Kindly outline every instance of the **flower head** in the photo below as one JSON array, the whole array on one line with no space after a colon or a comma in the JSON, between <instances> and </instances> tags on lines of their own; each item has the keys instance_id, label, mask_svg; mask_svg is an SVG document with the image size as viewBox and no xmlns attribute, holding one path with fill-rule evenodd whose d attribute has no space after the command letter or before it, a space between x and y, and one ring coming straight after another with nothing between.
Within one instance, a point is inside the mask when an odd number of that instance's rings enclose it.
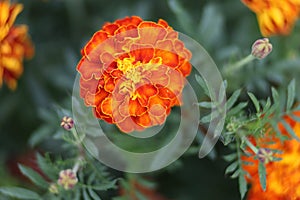
<instances>
[{"instance_id":1,"label":"flower head","mask_svg":"<svg viewBox=\"0 0 300 200\"><path fill-rule=\"evenodd\" d=\"M298 18L300 11L300 0L241 0L247 6L254 12L256 13L260 29L263 36L280 35L285 35L290 33L295 23Z\"/></svg>"},{"instance_id":2,"label":"flower head","mask_svg":"<svg viewBox=\"0 0 300 200\"><path fill-rule=\"evenodd\" d=\"M270 149L266 148L260 148L258 151L257 156L260 162L261 162L265 164L269 163L269 162L273 161L273 153Z\"/></svg>"},{"instance_id":3,"label":"flower head","mask_svg":"<svg viewBox=\"0 0 300 200\"><path fill-rule=\"evenodd\" d=\"M283 199L299 199L300 197L300 143L296 140L292 138L283 142L271 134L267 134L266 136L255 141L258 145L265 149L257 154L265 155L264 158L269 157L268 148L280 150L283 153L279 155L282 159L279 161L266 163L267 181L267 187L266 191L263 191L260 185L259 179L259 175L257 169L258 164L259 160L254 160L250 157L244 157L243 160L254 163L254 165L245 165L244 168L251 176L251 178L247 180L251 185L248 195L248 200L257 200L262 199L266 200ZM286 117L285 120L292 128L295 133L300 137L300 122L293 121L290 117ZM282 124L279 124L279 129L282 133L284 135L288 136L286 130ZM293 115L300 116L300 112L295 112Z\"/></svg>"},{"instance_id":4,"label":"flower head","mask_svg":"<svg viewBox=\"0 0 300 200\"><path fill-rule=\"evenodd\" d=\"M264 58L271 53L272 49L272 44L270 43L268 38L262 38L264 39L259 39L254 42L252 46L252 50L251 54L255 57L259 59L263 59Z\"/></svg>"},{"instance_id":5,"label":"flower head","mask_svg":"<svg viewBox=\"0 0 300 200\"><path fill-rule=\"evenodd\" d=\"M58 185L64 186L62 187L66 190L72 189L75 186L78 181L77 176L76 178L76 174L72 169L68 169L66 170L62 170L59 174Z\"/></svg>"},{"instance_id":6,"label":"flower head","mask_svg":"<svg viewBox=\"0 0 300 200\"><path fill-rule=\"evenodd\" d=\"M27 33L28 29L26 25L19 25L17 26L13 25L17 15L21 12L23 8L21 4L10 4L10 0L0 0L0 63L0 88L4 81L10 89L14 90L17 86L17 80L21 75L23 71L23 61L24 57L29 58L33 56L34 50L32 43Z\"/></svg>"},{"instance_id":7,"label":"flower head","mask_svg":"<svg viewBox=\"0 0 300 200\"><path fill-rule=\"evenodd\" d=\"M185 77L189 75L191 71L191 65L189 61L191 57L191 53L184 46L183 42L178 39L178 34L163 20L159 20L157 23L143 20L136 16L117 20L112 23L106 23L92 38L82 50L82 58L77 67L80 74L80 95L85 101L85 105L93 107L95 116L108 122L116 124L120 130L124 132L141 131L149 127L163 124L172 107L181 104L181 95L185 82Z\"/></svg>"},{"instance_id":8,"label":"flower head","mask_svg":"<svg viewBox=\"0 0 300 200\"><path fill-rule=\"evenodd\" d=\"M67 116L65 116L64 118L63 116L60 126L62 127L66 130L71 130L74 126L74 122L72 118Z\"/></svg>"}]
</instances>

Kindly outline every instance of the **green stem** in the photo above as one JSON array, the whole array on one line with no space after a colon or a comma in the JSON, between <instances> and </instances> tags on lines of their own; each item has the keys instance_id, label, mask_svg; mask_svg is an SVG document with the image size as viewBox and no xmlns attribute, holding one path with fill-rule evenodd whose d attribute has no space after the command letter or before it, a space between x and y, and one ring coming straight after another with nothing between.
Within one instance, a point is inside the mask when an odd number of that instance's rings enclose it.
<instances>
[{"instance_id":1,"label":"green stem","mask_svg":"<svg viewBox=\"0 0 300 200\"><path fill-rule=\"evenodd\" d=\"M245 65L249 63L250 62L256 58L251 54L241 60L237 62L232 65L226 66L224 69L224 71L225 75L229 75L236 71L237 70L241 68Z\"/></svg>"}]
</instances>

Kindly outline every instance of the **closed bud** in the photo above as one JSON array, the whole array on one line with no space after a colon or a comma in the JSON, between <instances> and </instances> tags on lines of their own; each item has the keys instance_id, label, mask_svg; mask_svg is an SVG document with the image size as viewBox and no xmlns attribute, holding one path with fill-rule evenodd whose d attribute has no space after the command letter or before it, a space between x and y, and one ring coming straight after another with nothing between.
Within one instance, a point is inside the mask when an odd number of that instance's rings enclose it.
<instances>
[{"instance_id":1,"label":"closed bud","mask_svg":"<svg viewBox=\"0 0 300 200\"><path fill-rule=\"evenodd\" d=\"M66 130L71 130L74 126L74 122L72 118L67 116L63 117L60 126L61 124L61 128L62 127Z\"/></svg>"},{"instance_id":2,"label":"closed bud","mask_svg":"<svg viewBox=\"0 0 300 200\"><path fill-rule=\"evenodd\" d=\"M262 38L264 39L260 39L256 40L252 46L252 50L251 54L258 59L262 59L266 57L267 55L271 53L272 49L272 44L270 43L268 38Z\"/></svg>"}]
</instances>

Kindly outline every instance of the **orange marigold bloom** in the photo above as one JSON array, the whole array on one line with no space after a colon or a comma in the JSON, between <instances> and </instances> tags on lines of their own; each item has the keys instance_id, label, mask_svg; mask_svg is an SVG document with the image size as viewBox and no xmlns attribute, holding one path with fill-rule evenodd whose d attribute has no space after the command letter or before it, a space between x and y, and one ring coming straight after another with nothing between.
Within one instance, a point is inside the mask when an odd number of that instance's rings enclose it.
<instances>
[{"instance_id":1,"label":"orange marigold bloom","mask_svg":"<svg viewBox=\"0 0 300 200\"><path fill-rule=\"evenodd\" d=\"M21 4L10 4L10 0L0 0L0 88L4 81L8 86L12 90L16 89L17 85L17 80L21 75L23 71L23 65L22 65L24 57L29 58L33 56L34 51L32 43L27 34L28 30L27 26L23 25L13 26L13 25L18 14L22 11L23 7Z\"/></svg>"},{"instance_id":2,"label":"orange marigold bloom","mask_svg":"<svg viewBox=\"0 0 300 200\"><path fill-rule=\"evenodd\" d=\"M153 126L163 124L172 107L182 103L180 98L185 82L185 77L189 75L191 71L191 65L189 61L191 58L191 53L184 46L183 42L178 39L178 34L165 21L160 19L157 23L149 21L144 21L139 17L133 16L117 20L112 23L106 23L99 31L95 33L91 39L82 50L82 58L77 67L80 74L80 96L84 98L86 106L92 106L96 117L117 125L121 131L125 132L140 131Z\"/></svg>"},{"instance_id":3,"label":"orange marigold bloom","mask_svg":"<svg viewBox=\"0 0 300 200\"><path fill-rule=\"evenodd\" d=\"M300 198L300 144L297 140L293 139L282 142L279 139L267 134L266 136L255 141L260 147L280 150L283 152L278 156L282 158L282 160L273 162L269 162L266 166L267 176L267 187L266 192L262 190L259 180L258 170L258 160L255 160L251 157L243 157L243 160L253 162L255 165L245 165L244 168L251 176L248 181L251 185L247 198L249 200L299 200ZM285 120L292 128L299 138L300 136L300 123L293 120L287 116ZM287 132L281 123L279 125L279 129L283 135L288 136ZM300 111L293 114L299 117L300 115Z\"/></svg>"},{"instance_id":4,"label":"orange marigold bloom","mask_svg":"<svg viewBox=\"0 0 300 200\"><path fill-rule=\"evenodd\" d=\"M298 18L300 11L300 0L241 0L247 6L254 12L256 13L259 25L262 35L266 37L273 35L286 35L290 33L295 23Z\"/></svg>"}]
</instances>

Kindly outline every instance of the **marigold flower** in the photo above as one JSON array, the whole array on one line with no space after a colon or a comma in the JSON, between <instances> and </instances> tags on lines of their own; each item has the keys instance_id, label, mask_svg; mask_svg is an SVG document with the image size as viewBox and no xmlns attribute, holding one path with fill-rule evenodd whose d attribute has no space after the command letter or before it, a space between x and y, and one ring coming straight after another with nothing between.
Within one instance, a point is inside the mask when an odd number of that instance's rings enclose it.
<instances>
[{"instance_id":1,"label":"marigold flower","mask_svg":"<svg viewBox=\"0 0 300 200\"><path fill-rule=\"evenodd\" d=\"M260 29L263 36L280 35L286 35L290 33L295 23L298 18L300 11L300 0L242 0L242 2L254 12L256 13Z\"/></svg>"},{"instance_id":2,"label":"marigold flower","mask_svg":"<svg viewBox=\"0 0 300 200\"><path fill-rule=\"evenodd\" d=\"M77 67L80 74L80 96L84 98L86 106L92 106L96 117L117 125L120 130L124 132L141 131L149 127L163 124L172 107L181 104L182 102L180 97L185 83L185 77L189 75L191 71L191 65L189 61L191 58L191 53L184 46L183 42L178 39L178 34L165 21L160 19L157 23L149 21L144 21L139 17L133 16L117 20L112 23L106 23L92 38L81 51L83 56Z\"/></svg>"},{"instance_id":3,"label":"marigold flower","mask_svg":"<svg viewBox=\"0 0 300 200\"><path fill-rule=\"evenodd\" d=\"M4 81L10 89L14 90L17 86L17 80L21 75L23 71L23 65L22 65L24 57L29 58L33 56L34 50L33 45L27 33L28 29L26 25L13 26L15 20L18 14L22 11L23 7L21 4L10 4L10 0L0 0L0 88Z\"/></svg>"},{"instance_id":4,"label":"marigold flower","mask_svg":"<svg viewBox=\"0 0 300 200\"><path fill-rule=\"evenodd\" d=\"M283 160L272 162L266 163L267 179L267 188L265 192L262 189L260 185L258 171L257 172L259 160L255 160L251 157L243 157L244 160L249 162L249 161L254 163L254 165L245 165L244 168L252 177L247 179L251 186L248 195L247 200L270 200L293 199L300 199L300 144L297 140L293 139L282 142L274 136L267 134L267 135L253 142L264 148L276 149L282 151L282 155L281 153L280 156ZM299 138L300 136L300 122L293 121L290 117L286 117L285 120L292 128ZM287 132L283 126L279 123L279 128L283 135L288 136ZM300 112L295 112L294 115L300 116Z\"/></svg>"},{"instance_id":5,"label":"marigold flower","mask_svg":"<svg viewBox=\"0 0 300 200\"><path fill-rule=\"evenodd\" d=\"M59 174L59 178L57 182L59 185L64 186L62 187L66 190L72 189L75 186L78 181L76 174L72 169L68 169L66 170L62 170Z\"/></svg>"}]
</instances>

